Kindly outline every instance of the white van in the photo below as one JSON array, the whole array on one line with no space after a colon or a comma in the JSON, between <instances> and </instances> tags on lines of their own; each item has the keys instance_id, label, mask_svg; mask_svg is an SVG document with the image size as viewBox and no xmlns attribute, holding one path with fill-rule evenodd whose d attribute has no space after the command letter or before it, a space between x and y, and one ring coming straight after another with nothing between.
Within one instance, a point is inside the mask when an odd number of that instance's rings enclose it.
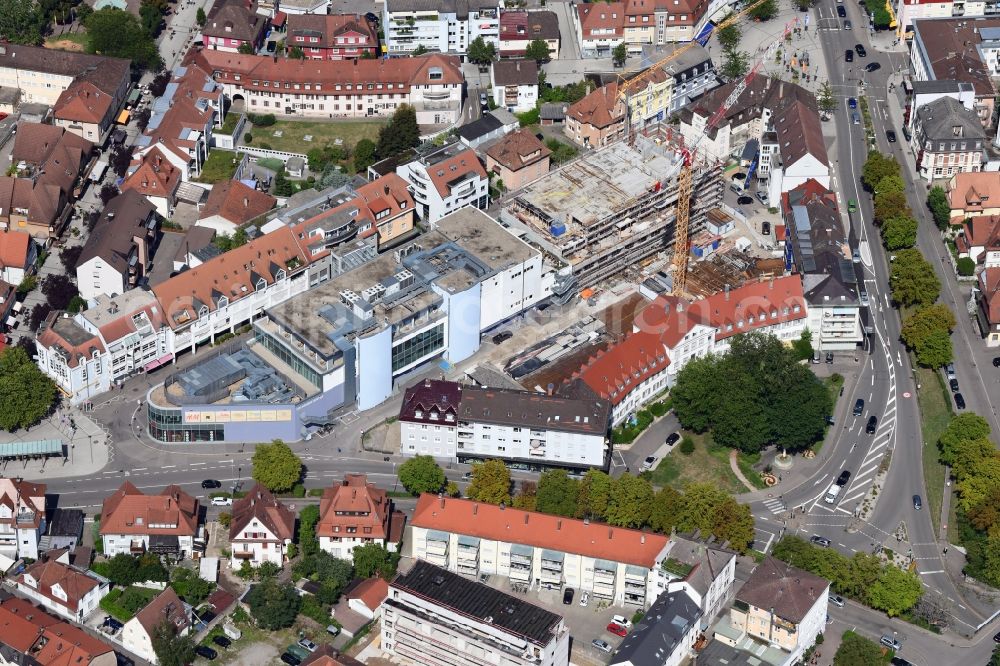
<instances>
[{"instance_id":1,"label":"white van","mask_svg":"<svg viewBox=\"0 0 1000 666\"><path fill-rule=\"evenodd\" d=\"M833 504L836 502L842 487L838 484L834 483L827 491L824 497L824 502L828 504Z\"/></svg>"}]
</instances>

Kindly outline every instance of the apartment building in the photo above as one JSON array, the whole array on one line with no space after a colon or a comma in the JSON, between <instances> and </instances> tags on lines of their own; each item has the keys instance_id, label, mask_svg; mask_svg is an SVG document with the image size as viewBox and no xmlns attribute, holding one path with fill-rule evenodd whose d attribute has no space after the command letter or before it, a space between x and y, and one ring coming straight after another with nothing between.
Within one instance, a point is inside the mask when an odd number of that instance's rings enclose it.
<instances>
[{"instance_id":1,"label":"apartment building","mask_svg":"<svg viewBox=\"0 0 1000 666\"><path fill-rule=\"evenodd\" d=\"M423 0L388 0L383 4L382 25L385 36L385 45L390 56L404 55L422 47L427 51L465 55L470 43L480 37L499 49L500 17L503 3L497 0L440 0L434 3Z\"/></svg>"},{"instance_id":2,"label":"apartment building","mask_svg":"<svg viewBox=\"0 0 1000 666\"><path fill-rule=\"evenodd\" d=\"M669 551L669 540L666 536L540 513L481 503L469 500L424 494L419 499L405 538L414 557L465 575L494 574L509 578L514 583L558 589L565 587L589 593L597 600L614 605L628 604L645 610L659 593L657 570Z\"/></svg>"},{"instance_id":3,"label":"apartment building","mask_svg":"<svg viewBox=\"0 0 1000 666\"><path fill-rule=\"evenodd\" d=\"M110 581L89 571L70 566L68 562L68 553L64 553L60 560L37 561L14 579L19 592L57 614L73 621L82 622L98 608L100 600L110 592Z\"/></svg>"},{"instance_id":4,"label":"apartment building","mask_svg":"<svg viewBox=\"0 0 1000 666\"><path fill-rule=\"evenodd\" d=\"M505 189L511 191L516 190L548 173L550 168L550 158L552 151L528 129L518 129L489 145L486 150L486 170L497 177L502 183Z\"/></svg>"},{"instance_id":5,"label":"apartment building","mask_svg":"<svg viewBox=\"0 0 1000 666\"><path fill-rule=\"evenodd\" d=\"M122 553L134 555L148 551L180 558L190 557L194 550L194 539L197 534L200 517L199 501L175 485L168 486L157 495L147 495L126 480L114 493L104 500L101 513L100 530L104 554L109 557Z\"/></svg>"},{"instance_id":6,"label":"apartment building","mask_svg":"<svg viewBox=\"0 0 1000 666\"><path fill-rule=\"evenodd\" d=\"M257 51L262 45L268 22L266 17L258 13L256 3L249 0L216 0L207 16L207 20L201 28L202 42L210 49L233 53L238 53L241 48L246 47Z\"/></svg>"},{"instance_id":7,"label":"apartment building","mask_svg":"<svg viewBox=\"0 0 1000 666\"><path fill-rule=\"evenodd\" d=\"M121 641L126 649L155 665L159 663L153 644L152 638L158 626L165 622L173 626L176 636L187 636L193 628L191 607L183 602L172 588L168 586L124 625L120 637Z\"/></svg>"},{"instance_id":8,"label":"apartment building","mask_svg":"<svg viewBox=\"0 0 1000 666\"><path fill-rule=\"evenodd\" d=\"M420 125L441 125L454 123L461 115L464 81L458 57L438 54L398 59L370 59L314 61L234 54L202 49L189 57L212 73L229 99L245 99L246 111L309 118L357 118L390 117L400 105L407 104L415 108Z\"/></svg>"},{"instance_id":9,"label":"apartment building","mask_svg":"<svg viewBox=\"0 0 1000 666\"><path fill-rule=\"evenodd\" d=\"M732 596L736 578L735 573L737 554L713 543L678 535L671 535L671 546L668 557L661 563L659 588L669 593L682 591L693 600L700 610L698 622L701 631L707 631L718 614L723 611Z\"/></svg>"},{"instance_id":10,"label":"apartment building","mask_svg":"<svg viewBox=\"0 0 1000 666\"><path fill-rule=\"evenodd\" d=\"M376 30L368 22L365 17L358 14L291 14L287 20L285 48L288 53L294 48L300 48L305 58L311 60L339 60L377 56L379 44Z\"/></svg>"},{"instance_id":11,"label":"apartment building","mask_svg":"<svg viewBox=\"0 0 1000 666\"><path fill-rule=\"evenodd\" d=\"M280 567L284 565L287 549L295 535L295 514L290 508L275 498L267 488L259 484L255 484L244 496L235 500L232 507L229 534L231 556L230 563L233 570L239 569L244 561L249 562L251 566L257 567L266 562L270 562Z\"/></svg>"},{"instance_id":12,"label":"apartment building","mask_svg":"<svg viewBox=\"0 0 1000 666\"><path fill-rule=\"evenodd\" d=\"M453 382L428 379L407 389L399 414L402 455L429 455L465 463L496 459L533 468L562 467L573 469L606 468L609 462L607 432L609 421L609 405L603 400L577 399L531 392L466 386Z\"/></svg>"},{"instance_id":13,"label":"apartment building","mask_svg":"<svg viewBox=\"0 0 1000 666\"><path fill-rule=\"evenodd\" d=\"M550 60L558 60L561 43L558 18L554 11L534 11L503 10L500 17L499 54L501 58L523 58L528 45L535 40L543 40L549 48Z\"/></svg>"},{"instance_id":14,"label":"apartment building","mask_svg":"<svg viewBox=\"0 0 1000 666\"><path fill-rule=\"evenodd\" d=\"M968 218L987 217L1000 217L1000 173L994 172L972 172L970 173L957 173L950 180L948 190L948 200L951 211L950 218L953 225L960 224Z\"/></svg>"},{"instance_id":15,"label":"apartment building","mask_svg":"<svg viewBox=\"0 0 1000 666\"><path fill-rule=\"evenodd\" d=\"M915 130L912 135L912 146L917 155L917 173L927 181L952 176L958 173L979 172L983 167L984 150L987 141L986 134L975 113L966 108L958 101L949 97L944 97L915 110Z\"/></svg>"},{"instance_id":16,"label":"apartment building","mask_svg":"<svg viewBox=\"0 0 1000 666\"><path fill-rule=\"evenodd\" d=\"M644 45L659 45L692 41L708 9L708 3L704 0L626 0L622 2L601 3L590 6L586 4L577 5L573 18L582 55L591 58L606 58L617 45L624 43L630 54L640 54Z\"/></svg>"},{"instance_id":17,"label":"apartment building","mask_svg":"<svg viewBox=\"0 0 1000 666\"><path fill-rule=\"evenodd\" d=\"M863 342L864 334L861 317L862 298L867 299L864 284L858 284L852 256L852 251L837 203L836 195L814 180L811 180L783 195L781 208L785 226L785 270L799 273L802 277L804 296L808 304L808 329L811 333L813 346L818 351L850 351Z\"/></svg>"},{"instance_id":18,"label":"apartment building","mask_svg":"<svg viewBox=\"0 0 1000 666\"><path fill-rule=\"evenodd\" d=\"M402 538L406 519L404 513L395 510L385 491L368 482L365 474L345 474L342 482L325 490L320 505L320 518L316 526L316 534L319 540L319 548L338 558L353 561L354 548L370 544L380 545L395 553Z\"/></svg>"},{"instance_id":19,"label":"apartment building","mask_svg":"<svg viewBox=\"0 0 1000 666\"><path fill-rule=\"evenodd\" d=\"M620 96L617 82L613 82L594 90L568 108L566 112L564 133L578 145L595 149L604 147L623 137L625 126L625 103Z\"/></svg>"},{"instance_id":20,"label":"apartment building","mask_svg":"<svg viewBox=\"0 0 1000 666\"><path fill-rule=\"evenodd\" d=\"M625 18L625 2L609 2L607 3L584 3L575 6L574 22L577 34L577 40L582 54L586 57L605 58L610 57L613 49L624 40Z\"/></svg>"},{"instance_id":21,"label":"apartment building","mask_svg":"<svg viewBox=\"0 0 1000 666\"><path fill-rule=\"evenodd\" d=\"M539 83L538 76L538 64L533 60L514 59L494 61L491 66L491 83L493 100L497 107L505 108L511 113L521 113L534 109L537 103Z\"/></svg>"},{"instance_id":22,"label":"apartment building","mask_svg":"<svg viewBox=\"0 0 1000 666\"><path fill-rule=\"evenodd\" d=\"M418 152L417 159L397 167L396 172L408 185L413 197L418 215L425 224L431 225L450 213L467 206L485 210L489 204L489 178L475 151L457 142L439 148L435 147L426 152Z\"/></svg>"},{"instance_id":23,"label":"apartment building","mask_svg":"<svg viewBox=\"0 0 1000 666\"><path fill-rule=\"evenodd\" d=\"M617 648L610 662L611 666L645 666L653 664L660 666L679 666L694 654L694 646L701 633L699 622L701 610L696 602L684 591L662 593Z\"/></svg>"},{"instance_id":24,"label":"apartment building","mask_svg":"<svg viewBox=\"0 0 1000 666\"><path fill-rule=\"evenodd\" d=\"M28 664L40 666L117 666L117 655L110 645L88 634L85 630L66 621L62 621L23 599L13 597L0 601L0 624L4 629L0 634L0 657L4 664Z\"/></svg>"},{"instance_id":25,"label":"apartment building","mask_svg":"<svg viewBox=\"0 0 1000 666\"><path fill-rule=\"evenodd\" d=\"M117 113L127 97L131 83L130 62L126 59L49 49L39 47L6 43L0 46L0 87L17 90L20 103L37 103L52 107L55 124L89 141L103 143Z\"/></svg>"},{"instance_id":26,"label":"apartment building","mask_svg":"<svg viewBox=\"0 0 1000 666\"><path fill-rule=\"evenodd\" d=\"M976 319L987 347L995 347L1000 346L1000 265L985 266L979 273L977 277L978 292L976 296Z\"/></svg>"},{"instance_id":27,"label":"apartment building","mask_svg":"<svg viewBox=\"0 0 1000 666\"><path fill-rule=\"evenodd\" d=\"M426 562L416 562L409 571L397 575L390 584L388 596L383 606L381 647L384 652L405 664L428 666L444 663L501 663L513 666L566 666L569 662L569 630L560 616L518 597L514 597Z\"/></svg>"},{"instance_id":28,"label":"apartment building","mask_svg":"<svg viewBox=\"0 0 1000 666\"><path fill-rule=\"evenodd\" d=\"M153 204L133 190L127 190L109 201L104 208L79 257L76 267L77 284L81 297L89 301L94 301L98 295L115 296L135 287L150 268L152 261L152 251L158 228L158 221Z\"/></svg>"},{"instance_id":29,"label":"apartment building","mask_svg":"<svg viewBox=\"0 0 1000 666\"><path fill-rule=\"evenodd\" d=\"M39 543L46 530L45 497L46 485L26 481L20 478L0 477L0 554L12 559L27 558L35 560L39 559Z\"/></svg>"},{"instance_id":30,"label":"apartment building","mask_svg":"<svg viewBox=\"0 0 1000 666\"><path fill-rule=\"evenodd\" d=\"M737 592L728 619L729 626L740 636L736 641L726 638L727 632L716 631L715 638L734 646L746 636L763 645L777 648L787 655L786 664L794 663L815 641L826 625L830 584L827 580L768 556L754 570L750 577Z\"/></svg>"}]
</instances>

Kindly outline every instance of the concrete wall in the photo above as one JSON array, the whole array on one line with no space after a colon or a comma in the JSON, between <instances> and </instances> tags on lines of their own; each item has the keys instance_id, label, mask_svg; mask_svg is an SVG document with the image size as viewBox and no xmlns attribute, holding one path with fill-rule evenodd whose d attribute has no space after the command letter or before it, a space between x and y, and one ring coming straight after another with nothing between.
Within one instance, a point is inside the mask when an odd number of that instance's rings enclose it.
<instances>
[{"instance_id":1,"label":"concrete wall","mask_svg":"<svg viewBox=\"0 0 1000 666\"><path fill-rule=\"evenodd\" d=\"M393 376L391 359L392 353L392 328L386 328L375 335L357 339L356 346L358 351L357 402L358 408L362 410L371 408L381 403L392 394L393 384Z\"/></svg>"}]
</instances>

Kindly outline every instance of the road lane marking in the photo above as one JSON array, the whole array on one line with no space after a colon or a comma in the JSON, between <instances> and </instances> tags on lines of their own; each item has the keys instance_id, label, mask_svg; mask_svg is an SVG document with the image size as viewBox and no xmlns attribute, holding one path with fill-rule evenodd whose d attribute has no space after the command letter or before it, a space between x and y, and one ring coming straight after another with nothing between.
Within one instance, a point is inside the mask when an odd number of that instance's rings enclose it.
<instances>
[{"instance_id":1,"label":"road lane marking","mask_svg":"<svg viewBox=\"0 0 1000 666\"><path fill-rule=\"evenodd\" d=\"M933 574L944 573L944 570L935 570L931 571L919 571L918 573L922 575L929 575Z\"/></svg>"},{"instance_id":2,"label":"road lane marking","mask_svg":"<svg viewBox=\"0 0 1000 666\"><path fill-rule=\"evenodd\" d=\"M190 463L189 466L198 466L205 465L208 463L202 462L193 462L195 463Z\"/></svg>"},{"instance_id":3,"label":"road lane marking","mask_svg":"<svg viewBox=\"0 0 1000 666\"><path fill-rule=\"evenodd\" d=\"M164 465L166 466L162 466L161 469L168 469L175 468L178 466L174 465Z\"/></svg>"}]
</instances>

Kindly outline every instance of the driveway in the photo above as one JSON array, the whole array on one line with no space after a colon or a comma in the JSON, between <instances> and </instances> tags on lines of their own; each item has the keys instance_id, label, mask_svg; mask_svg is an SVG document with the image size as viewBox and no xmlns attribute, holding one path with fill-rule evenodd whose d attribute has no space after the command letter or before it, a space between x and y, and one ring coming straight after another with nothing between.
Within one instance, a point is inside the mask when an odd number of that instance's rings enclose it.
<instances>
[{"instance_id":1,"label":"driveway","mask_svg":"<svg viewBox=\"0 0 1000 666\"><path fill-rule=\"evenodd\" d=\"M648 455L662 455L658 452L664 445L666 439L670 434L679 431L681 427L672 411L663 417L658 419L637 438L628 449L620 449L615 452L614 462L620 464L614 465L613 474L623 474L627 469L620 466L622 462L626 465L628 470L637 474L643 461Z\"/></svg>"}]
</instances>

